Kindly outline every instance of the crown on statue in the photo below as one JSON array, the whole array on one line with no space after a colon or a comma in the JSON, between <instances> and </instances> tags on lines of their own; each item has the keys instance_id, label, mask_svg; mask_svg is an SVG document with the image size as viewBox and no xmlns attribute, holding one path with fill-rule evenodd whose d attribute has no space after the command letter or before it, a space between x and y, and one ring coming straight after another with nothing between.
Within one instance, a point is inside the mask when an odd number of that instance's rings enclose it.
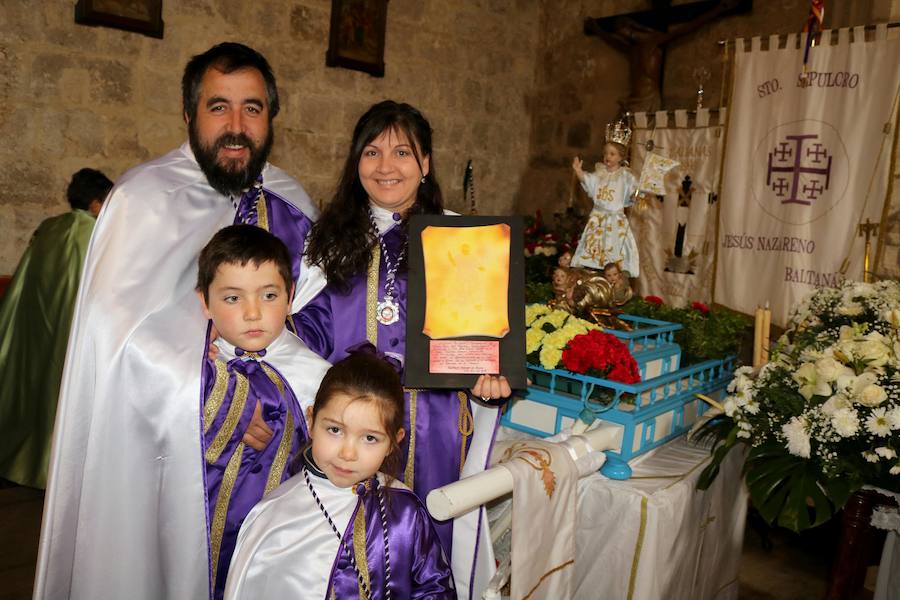
<instances>
[{"instance_id":1,"label":"crown on statue","mask_svg":"<svg viewBox=\"0 0 900 600\"><path fill-rule=\"evenodd\" d=\"M632 132L628 125L627 116L626 116L613 123L607 124L605 142L611 142L618 143L624 146L628 146L631 138Z\"/></svg>"}]
</instances>

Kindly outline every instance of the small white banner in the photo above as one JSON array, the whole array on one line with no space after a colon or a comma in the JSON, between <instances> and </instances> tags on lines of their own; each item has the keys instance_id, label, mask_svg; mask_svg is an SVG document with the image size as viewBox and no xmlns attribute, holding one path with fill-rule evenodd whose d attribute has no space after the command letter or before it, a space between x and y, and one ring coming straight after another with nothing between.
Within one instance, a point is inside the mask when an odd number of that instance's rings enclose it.
<instances>
[{"instance_id":1,"label":"small white banner","mask_svg":"<svg viewBox=\"0 0 900 600\"><path fill-rule=\"evenodd\" d=\"M807 81L801 79L803 50L794 48L792 36L784 49L761 50L755 38L750 52L745 52L743 40L737 40L734 90L729 126L721 203L715 300L738 311L751 314L756 306L770 302L773 323L784 326L792 306L816 287L836 286L844 279L863 279L864 240L858 234L860 222L881 220L890 169L892 137L900 80L900 39L886 40L886 27L878 26L872 41L865 41L864 29L845 30L839 32L837 44L830 45L831 31L824 32L822 44L811 49ZM844 259L850 258L845 272L840 271Z\"/></svg>"}]
</instances>

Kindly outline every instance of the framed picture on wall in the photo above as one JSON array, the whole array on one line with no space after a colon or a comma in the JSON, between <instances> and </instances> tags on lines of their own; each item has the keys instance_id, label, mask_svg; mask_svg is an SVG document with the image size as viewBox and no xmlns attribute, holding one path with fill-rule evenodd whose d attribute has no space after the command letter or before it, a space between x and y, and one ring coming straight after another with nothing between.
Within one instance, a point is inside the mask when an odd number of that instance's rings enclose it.
<instances>
[{"instance_id":1,"label":"framed picture on wall","mask_svg":"<svg viewBox=\"0 0 900 600\"><path fill-rule=\"evenodd\" d=\"M326 66L346 68L365 72L381 78L384 74L384 58L387 0L332 0L332 4L328 50L326 54Z\"/></svg>"},{"instance_id":2,"label":"framed picture on wall","mask_svg":"<svg viewBox=\"0 0 900 600\"><path fill-rule=\"evenodd\" d=\"M162 18L162 0L78 0L75 9L75 22L84 25L99 25L137 32L148 36L162 39L164 26Z\"/></svg>"}]
</instances>

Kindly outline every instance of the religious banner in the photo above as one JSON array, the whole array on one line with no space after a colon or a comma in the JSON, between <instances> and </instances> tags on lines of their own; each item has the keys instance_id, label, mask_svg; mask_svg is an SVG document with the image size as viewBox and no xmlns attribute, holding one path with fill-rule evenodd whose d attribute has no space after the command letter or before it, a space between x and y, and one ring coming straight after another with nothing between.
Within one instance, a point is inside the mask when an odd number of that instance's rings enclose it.
<instances>
[{"instance_id":1,"label":"religious banner","mask_svg":"<svg viewBox=\"0 0 900 600\"><path fill-rule=\"evenodd\" d=\"M769 50L762 50L760 38L753 38L749 53L742 39L736 40L735 77L724 172L714 300L744 313L752 313L755 307L768 302L772 309L772 321L782 327L788 320L790 307L817 287L836 287L845 279L863 279L864 239L858 236L860 223L881 221L888 180L900 77L900 39L887 40L887 26L879 24L867 42L865 28L840 29L833 44L831 31L825 31L820 44L811 49L807 72L803 71L803 48L797 48L797 35L788 35L784 49L779 47L779 36L769 37Z\"/></svg>"},{"instance_id":2,"label":"religious banner","mask_svg":"<svg viewBox=\"0 0 900 600\"><path fill-rule=\"evenodd\" d=\"M643 295L658 296L671 305L682 307L694 301L709 303L711 299L715 245L716 200L719 181L725 111L711 115L709 109L701 109L691 116L686 110L674 111L674 126L670 126L668 112L636 113L633 153L634 173L647 182L645 187L650 199L641 202L642 209L632 212L631 222L638 243L640 258L639 292ZM648 167L663 165L652 170L655 177L649 177Z\"/></svg>"}]
</instances>

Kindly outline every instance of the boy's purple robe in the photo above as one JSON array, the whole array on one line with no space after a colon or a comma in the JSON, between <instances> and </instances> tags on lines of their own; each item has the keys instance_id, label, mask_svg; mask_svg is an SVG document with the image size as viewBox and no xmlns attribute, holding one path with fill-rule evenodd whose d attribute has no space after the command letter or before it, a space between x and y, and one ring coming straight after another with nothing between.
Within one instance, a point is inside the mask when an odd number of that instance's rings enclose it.
<instances>
[{"instance_id":1,"label":"boy's purple robe","mask_svg":"<svg viewBox=\"0 0 900 600\"><path fill-rule=\"evenodd\" d=\"M287 467L309 439L301 408L288 382L275 368L264 361L266 369L257 361L235 358L227 362L206 360L202 372L204 408L204 451L210 537L211 578L214 600L222 598L229 565L240 526L250 509L265 495L289 476ZM287 246L292 262L293 281L297 281L301 272L303 247L312 222L305 214L276 194L263 188L261 176L256 185L243 194L238 204L234 223L258 226L276 235ZM241 442L252 417L257 399L262 404L262 417L273 431L272 442L262 451L257 451ZM239 406L231 413L239 378L249 382L249 393L238 394ZM227 377L227 390L220 391L218 398L212 398L224 377ZM217 412L209 413L211 404L218 406Z\"/></svg>"},{"instance_id":2,"label":"boy's purple robe","mask_svg":"<svg viewBox=\"0 0 900 600\"><path fill-rule=\"evenodd\" d=\"M210 519L210 542L214 584L214 598L222 598L227 573L240 525L253 506L289 476L287 467L309 439L299 403L282 375L264 360L234 358L228 362L207 360L204 369L205 392L204 427L206 478ZM261 452L243 443L242 438L250 423L257 400L261 405L261 415L273 432L272 440Z\"/></svg>"}]
</instances>

